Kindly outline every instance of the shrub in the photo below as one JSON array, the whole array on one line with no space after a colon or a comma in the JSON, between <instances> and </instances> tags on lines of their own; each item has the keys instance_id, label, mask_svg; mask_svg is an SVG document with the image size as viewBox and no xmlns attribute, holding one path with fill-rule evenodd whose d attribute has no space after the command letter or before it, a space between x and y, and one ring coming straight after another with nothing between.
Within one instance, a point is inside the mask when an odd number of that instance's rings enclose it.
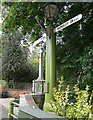
<instances>
[{"instance_id":1,"label":"shrub","mask_svg":"<svg viewBox=\"0 0 93 120\"><path fill-rule=\"evenodd\" d=\"M92 111L93 113L92 108L93 106L91 100L92 100L93 92L90 97L89 93L89 86L86 85L86 86L85 90L80 90L78 87L78 85L75 85L74 88L73 93L74 91L74 95L72 95L74 99L74 101L72 101L72 99L70 97L71 93L70 91L70 87L68 84L65 88L65 90L64 87L64 82L62 77L61 80L59 82L57 90L55 87L53 91L54 101L51 102L51 111L63 117L65 117L71 119L71 120L81 118L84 120L88 119L93 120ZM64 90L63 92L63 88Z\"/></svg>"}]
</instances>

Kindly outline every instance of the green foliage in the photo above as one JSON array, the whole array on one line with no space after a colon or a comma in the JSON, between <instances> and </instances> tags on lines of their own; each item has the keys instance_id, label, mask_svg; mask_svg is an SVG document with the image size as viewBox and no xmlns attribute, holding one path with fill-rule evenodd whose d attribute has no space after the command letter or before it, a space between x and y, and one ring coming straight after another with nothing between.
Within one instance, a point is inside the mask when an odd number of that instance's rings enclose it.
<instances>
[{"instance_id":1,"label":"green foliage","mask_svg":"<svg viewBox=\"0 0 93 120\"><path fill-rule=\"evenodd\" d=\"M54 89L53 93L55 101L52 102L52 108L53 112L57 113L57 114L62 116L65 117L66 115L66 107L68 104L68 98L69 86L67 86L66 91L67 92L61 92L61 91L63 88L63 81L61 81L63 80L59 81L58 90Z\"/></svg>"},{"instance_id":2,"label":"green foliage","mask_svg":"<svg viewBox=\"0 0 93 120\"><path fill-rule=\"evenodd\" d=\"M46 3L47 2L7 2L9 3L5 2L2 2L2 4L6 10L8 12L3 13L3 19L4 19L2 27L2 31L6 33L7 33L15 32L19 28L21 27L23 33L25 34L28 33L32 33L30 32L34 31L32 35L33 37L37 39L39 36L40 38L40 34L41 30L40 26L37 22L35 18L35 16L38 16L40 19L40 23L41 21L42 26L44 26L45 18L44 7ZM58 3L60 8L64 9L62 8L65 4L66 3L61 3L61 4ZM59 19L57 19L58 17L54 18L59 21ZM59 14L57 15L59 16ZM62 14L62 11L61 12Z\"/></svg>"},{"instance_id":3,"label":"green foliage","mask_svg":"<svg viewBox=\"0 0 93 120\"><path fill-rule=\"evenodd\" d=\"M19 32L17 32L14 34L10 34L9 36L5 35L3 36L2 43L2 77L7 80L11 80L23 82L31 82L32 80L37 78L38 74L38 66L36 66L32 63L29 63L27 58L27 54L24 49L25 48L21 47L20 42L21 44L21 40L23 36L23 34L22 33L18 31Z\"/></svg>"},{"instance_id":4,"label":"green foliage","mask_svg":"<svg viewBox=\"0 0 93 120\"><path fill-rule=\"evenodd\" d=\"M65 29L63 29L63 31L58 33L61 38L62 36L62 38L58 44L57 47L56 56L57 54L57 75L58 79L63 75L65 79L65 81L69 84L75 84L77 83L81 89L84 89L86 85L89 85L91 91L92 89L93 91L93 85L92 87L93 79L92 75L93 73L93 67L92 69L93 64L92 59L93 61L93 55L92 53L93 49L92 45L93 47L93 23L92 25L93 19L92 21L93 15L93 2L89 3L69 3L65 4L68 6L71 5L71 6L68 13L65 16L63 12L63 15L66 17L63 17L64 22L65 21L70 18L81 13L83 16L81 20Z\"/></svg>"},{"instance_id":5,"label":"green foliage","mask_svg":"<svg viewBox=\"0 0 93 120\"><path fill-rule=\"evenodd\" d=\"M6 80L0 80L0 88L6 88L7 86Z\"/></svg>"},{"instance_id":6,"label":"green foliage","mask_svg":"<svg viewBox=\"0 0 93 120\"><path fill-rule=\"evenodd\" d=\"M68 83L73 84L77 83L81 89L84 89L87 84L89 85L91 91L92 89L93 91L93 85L92 87L93 79L92 75L93 73L93 67L92 69L93 64L92 60L93 42L93 2L80 2L82 3L74 2L63 2L60 4L61 3L56 3L59 5L60 9L58 15L53 22L54 26L55 27L70 19L79 14L82 14L82 19L76 23L57 33L57 37L61 37L61 40L58 40L58 42L56 51L57 65L56 63L57 71L57 78L59 79L62 74L65 78L65 81ZM5 2L2 4L7 10L8 11L2 14L4 20L3 23L2 28L3 32L8 33L14 32L20 28L24 34L28 33L32 33L33 38L36 38L33 40L36 40L39 36L40 38L40 31L41 31L40 27L37 23L35 19L35 16L38 15L38 16L42 22L42 25L44 25L44 20L45 16L43 11L44 5L47 3L41 2L42 3L37 2L31 3L33 2ZM91 55L90 53L91 51Z\"/></svg>"},{"instance_id":7,"label":"green foliage","mask_svg":"<svg viewBox=\"0 0 93 120\"><path fill-rule=\"evenodd\" d=\"M93 110L92 112L93 103L91 101L93 96L93 92L90 97L89 92L89 86L86 86L85 90L81 90L77 87L79 86L77 85L74 86L73 94L74 92L73 97L74 101L72 101L72 99L70 97L72 94L70 90L70 88L68 84L66 88L64 85L64 82L62 77L61 80L59 82L57 90L55 87L53 92L54 100L53 102L52 100L51 107L51 111L63 117L72 119L76 119L81 118L85 120L85 119L90 118L92 120L93 118Z\"/></svg>"},{"instance_id":8,"label":"green foliage","mask_svg":"<svg viewBox=\"0 0 93 120\"><path fill-rule=\"evenodd\" d=\"M26 57L24 53L23 55L23 53L20 46L20 41L22 36L20 32L16 32L18 33L7 36L4 36L2 43L2 59L3 69L2 67L3 71L3 75L4 75L8 78L9 76L9 79L13 79L14 80L18 73L21 72L21 71L24 66L25 69L26 65L25 67L26 63L25 65Z\"/></svg>"},{"instance_id":9,"label":"green foliage","mask_svg":"<svg viewBox=\"0 0 93 120\"><path fill-rule=\"evenodd\" d=\"M1 40L2 38L0 34L0 79L2 79L2 45Z\"/></svg>"},{"instance_id":10,"label":"green foliage","mask_svg":"<svg viewBox=\"0 0 93 120\"><path fill-rule=\"evenodd\" d=\"M92 79L93 81L93 66L92 68L93 62L93 45L90 46L86 47L88 48L85 48L83 55L83 57L82 55L80 61L82 69L81 74L81 78L82 86L80 87L84 88L86 84L89 85L91 90L93 90L92 81L93 83Z\"/></svg>"},{"instance_id":11,"label":"green foliage","mask_svg":"<svg viewBox=\"0 0 93 120\"><path fill-rule=\"evenodd\" d=\"M3 15L4 18L2 30L6 33L11 32L13 32L17 30L21 27L22 28L22 32L25 34L27 33L31 33L32 29L33 31L34 29L33 36L35 36L37 39L40 31L40 27L37 23L35 19L36 14L37 15L40 16L40 17L43 21L44 12L41 10L44 4L45 3L40 3L34 2L36 3L28 2L20 2L6 3L6 2L2 4L7 10L8 12L4 14Z\"/></svg>"}]
</instances>

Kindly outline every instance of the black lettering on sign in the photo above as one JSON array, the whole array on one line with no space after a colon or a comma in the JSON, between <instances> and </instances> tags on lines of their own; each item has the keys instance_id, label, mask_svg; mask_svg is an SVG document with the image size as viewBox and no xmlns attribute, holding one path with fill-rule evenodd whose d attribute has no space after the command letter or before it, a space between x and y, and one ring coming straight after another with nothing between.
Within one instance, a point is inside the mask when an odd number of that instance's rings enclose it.
<instances>
[{"instance_id":1,"label":"black lettering on sign","mask_svg":"<svg viewBox=\"0 0 93 120\"><path fill-rule=\"evenodd\" d=\"M77 21L78 18L77 18L75 19L73 20L76 21Z\"/></svg>"},{"instance_id":2,"label":"black lettering on sign","mask_svg":"<svg viewBox=\"0 0 93 120\"><path fill-rule=\"evenodd\" d=\"M71 24L73 21L73 19L71 19L70 22Z\"/></svg>"}]
</instances>

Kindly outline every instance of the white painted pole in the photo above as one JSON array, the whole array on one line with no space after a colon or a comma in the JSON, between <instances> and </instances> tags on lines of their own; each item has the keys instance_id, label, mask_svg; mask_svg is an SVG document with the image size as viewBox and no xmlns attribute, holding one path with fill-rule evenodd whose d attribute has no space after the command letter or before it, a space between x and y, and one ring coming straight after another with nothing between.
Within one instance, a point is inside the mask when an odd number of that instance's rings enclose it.
<instances>
[{"instance_id":1,"label":"white painted pole","mask_svg":"<svg viewBox=\"0 0 93 120\"><path fill-rule=\"evenodd\" d=\"M40 48L39 57L39 78L37 79L42 80L43 80L43 50L44 49Z\"/></svg>"}]
</instances>

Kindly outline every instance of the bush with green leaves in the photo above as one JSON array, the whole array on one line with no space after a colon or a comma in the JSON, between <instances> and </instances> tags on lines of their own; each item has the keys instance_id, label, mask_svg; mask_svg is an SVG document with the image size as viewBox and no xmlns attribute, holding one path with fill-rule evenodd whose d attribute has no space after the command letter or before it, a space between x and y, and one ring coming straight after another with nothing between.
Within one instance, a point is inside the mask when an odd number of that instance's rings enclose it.
<instances>
[{"instance_id":1,"label":"bush with green leaves","mask_svg":"<svg viewBox=\"0 0 93 120\"><path fill-rule=\"evenodd\" d=\"M92 101L93 97L93 93L92 92L90 96L89 91L89 86L86 85L86 86L85 90L80 90L78 86L79 85L75 85L73 89L73 92L71 93L71 90L70 92L70 87L68 84L65 88L64 86L64 82L62 77L61 80L59 82L57 89L55 87L53 91L54 101L51 102L51 111L63 117L71 119L71 120L81 118L83 120L88 120L86 119L93 120L93 110L92 112L93 106ZM70 96L71 96L71 94L72 94L73 98L75 100L72 100ZM72 93L74 93L73 95Z\"/></svg>"}]
</instances>

